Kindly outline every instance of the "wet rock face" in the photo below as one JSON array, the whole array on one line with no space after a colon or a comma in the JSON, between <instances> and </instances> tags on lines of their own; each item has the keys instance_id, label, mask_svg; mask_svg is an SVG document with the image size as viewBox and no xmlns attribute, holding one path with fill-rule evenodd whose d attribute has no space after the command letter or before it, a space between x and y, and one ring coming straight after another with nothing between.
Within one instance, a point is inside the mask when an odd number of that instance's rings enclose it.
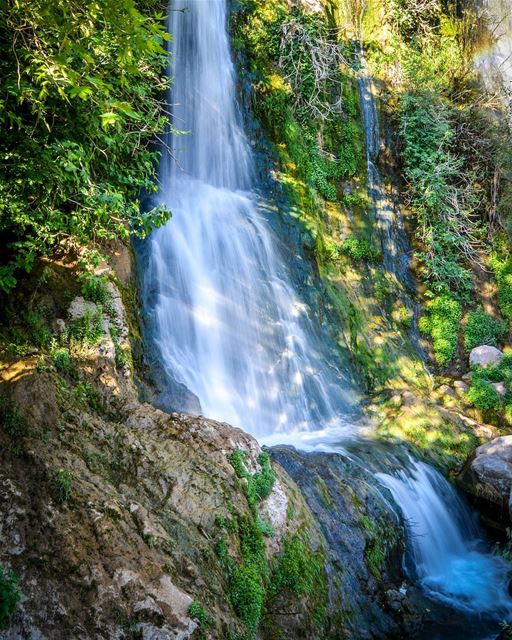
<instances>
[{"instance_id":1,"label":"wet rock face","mask_svg":"<svg viewBox=\"0 0 512 640\"><path fill-rule=\"evenodd\" d=\"M371 475L342 455L327 453L303 453L290 447L281 446L270 449L271 457L283 467L298 485L327 542L330 603L343 602L346 610L340 622L339 611L332 610L331 615L343 628L347 638L407 637L418 624L417 612L402 586L407 580L402 571L403 531L392 510L386 507L379 494L381 490Z\"/></svg>"},{"instance_id":2,"label":"wet rock face","mask_svg":"<svg viewBox=\"0 0 512 640\"><path fill-rule=\"evenodd\" d=\"M494 524L500 529L512 521L512 436L501 436L477 448L466 464L459 477L459 481L463 489L475 498L483 507L484 515L489 524Z\"/></svg>"}]
</instances>

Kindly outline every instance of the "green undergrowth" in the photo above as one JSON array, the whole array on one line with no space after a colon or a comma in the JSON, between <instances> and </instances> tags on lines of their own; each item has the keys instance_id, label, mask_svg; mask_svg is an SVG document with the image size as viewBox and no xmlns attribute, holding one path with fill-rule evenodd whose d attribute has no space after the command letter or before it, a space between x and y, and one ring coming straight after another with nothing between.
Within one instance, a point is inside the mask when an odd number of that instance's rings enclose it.
<instances>
[{"instance_id":1,"label":"green undergrowth","mask_svg":"<svg viewBox=\"0 0 512 640\"><path fill-rule=\"evenodd\" d=\"M241 11L233 13L232 26L234 46L242 51L253 74L253 110L273 144L279 167L277 176L290 202L291 215L301 223L314 242L316 259L320 265L331 258L325 246L335 243L333 224L344 206L364 210L368 207L365 194L357 191L365 177L364 145L361 127L357 91L353 72L346 62L353 54L350 43L338 40L333 24L326 15L306 13L298 8L291 9L283 0L272 3L258 2L244 3ZM320 82L316 79L310 42L332 52L331 58L340 57L340 63L325 69L325 80ZM350 183L354 188L344 189Z\"/></svg>"},{"instance_id":2,"label":"green undergrowth","mask_svg":"<svg viewBox=\"0 0 512 640\"><path fill-rule=\"evenodd\" d=\"M274 559L269 558L265 538L275 535L270 525L261 521L258 510L259 503L270 495L276 476L271 467L268 455L264 452L257 458L262 470L251 474L247 467L247 452L237 451L230 456L230 461L242 485L250 510L243 515L234 511L232 517L218 517L215 522L220 533L216 542L216 554L225 573L227 582L227 596L235 612L243 624L244 632L242 636L235 636L241 640L250 640L256 636L259 628L268 624L272 614L272 603L278 598L307 598L314 624L321 627L324 621L327 599L326 577L324 571L324 558L322 550L313 551L307 535L303 530L283 539L281 553Z\"/></svg>"},{"instance_id":3,"label":"green undergrowth","mask_svg":"<svg viewBox=\"0 0 512 640\"><path fill-rule=\"evenodd\" d=\"M7 570L0 565L0 631L5 629L21 598L20 594L17 587L18 581L18 577L12 572Z\"/></svg>"}]
</instances>

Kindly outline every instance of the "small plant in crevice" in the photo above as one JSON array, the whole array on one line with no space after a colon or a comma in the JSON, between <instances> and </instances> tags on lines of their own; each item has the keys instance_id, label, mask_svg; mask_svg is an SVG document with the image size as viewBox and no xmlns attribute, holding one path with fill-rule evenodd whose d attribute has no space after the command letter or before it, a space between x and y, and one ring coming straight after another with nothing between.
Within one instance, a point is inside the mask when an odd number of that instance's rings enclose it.
<instances>
[{"instance_id":1,"label":"small plant in crevice","mask_svg":"<svg viewBox=\"0 0 512 640\"><path fill-rule=\"evenodd\" d=\"M211 617L204 608L198 600L194 600L191 604L188 610L189 616L197 621L199 630L199 634L198 639L203 640L206 636L205 632L213 625L213 621Z\"/></svg>"},{"instance_id":2,"label":"small plant in crevice","mask_svg":"<svg viewBox=\"0 0 512 640\"><path fill-rule=\"evenodd\" d=\"M261 471L251 474L248 470L245 461L248 452L237 450L231 454L229 459L238 477L245 480L244 491L251 509L255 510L258 502L266 498L270 495L276 479L276 474L271 468L269 455L265 452L260 453L258 457L258 462L261 467Z\"/></svg>"},{"instance_id":3,"label":"small plant in crevice","mask_svg":"<svg viewBox=\"0 0 512 640\"><path fill-rule=\"evenodd\" d=\"M6 629L10 619L15 610L16 606L21 598L20 594L17 587L18 581L18 577L12 572L7 570L0 565L0 631Z\"/></svg>"},{"instance_id":4,"label":"small plant in crevice","mask_svg":"<svg viewBox=\"0 0 512 640\"><path fill-rule=\"evenodd\" d=\"M57 496L58 502L64 503L71 502L74 477L73 471L61 468L54 473L52 477Z\"/></svg>"},{"instance_id":5,"label":"small plant in crevice","mask_svg":"<svg viewBox=\"0 0 512 640\"><path fill-rule=\"evenodd\" d=\"M89 344L93 345L98 343L103 334L103 311L100 305L95 309L87 308L82 317L76 318L70 321L68 331L70 338L73 338L79 342L85 344Z\"/></svg>"}]
</instances>

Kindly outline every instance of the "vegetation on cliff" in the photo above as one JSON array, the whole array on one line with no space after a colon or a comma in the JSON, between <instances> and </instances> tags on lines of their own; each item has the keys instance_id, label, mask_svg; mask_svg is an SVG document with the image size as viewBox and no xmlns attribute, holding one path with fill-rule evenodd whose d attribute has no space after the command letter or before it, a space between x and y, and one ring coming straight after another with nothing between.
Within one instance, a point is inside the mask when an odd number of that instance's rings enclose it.
<instances>
[{"instance_id":1,"label":"vegetation on cliff","mask_svg":"<svg viewBox=\"0 0 512 640\"><path fill-rule=\"evenodd\" d=\"M8 0L1 5L0 26L1 119L3 131L0 144L0 239L3 249L0 267L0 290L13 289L20 271L29 271L39 256L52 254L59 250L79 252L85 262L92 262L105 239L126 238L132 232L143 234L167 218L168 213L159 209L143 210L140 193L155 191L157 153L150 145L169 127L165 111L166 66L167 58L165 43L169 38L163 23L164 16L155 12L166 7L152 0L102 0L98 2L27 0Z\"/></svg>"}]
</instances>

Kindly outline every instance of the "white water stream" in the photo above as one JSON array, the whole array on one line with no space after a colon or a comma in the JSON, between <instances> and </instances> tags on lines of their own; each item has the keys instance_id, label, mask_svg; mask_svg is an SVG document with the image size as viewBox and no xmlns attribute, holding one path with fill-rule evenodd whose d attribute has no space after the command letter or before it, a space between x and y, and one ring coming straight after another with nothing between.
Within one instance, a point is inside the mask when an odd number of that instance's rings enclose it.
<instances>
[{"instance_id":1,"label":"white water stream","mask_svg":"<svg viewBox=\"0 0 512 640\"><path fill-rule=\"evenodd\" d=\"M353 430L348 416L357 406L357 398L335 366L323 342L321 329L311 318L311 313L293 286L288 269L252 188L253 163L250 146L241 126L235 95L235 73L228 46L226 0L177 0L171 4L169 31L175 35L171 72L174 78L170 100L175 128L191 132L180 139L172 138L175 160L167 155L161 165L161 201L170 207L174 215L168 225L152 234L145 282L152 330L164 365L170 375L196 395L204 415L242 427L259 438L277 433L304 432L326 427L346 434Z\"/></svg>"},{"instance_id":2,"label":"white water stream","mask_svg":"<svg viewBox=\"0 0 512 640\"><path fill-rule=\"evenodd\" d=\"M160 201L170 207L174 215L168 224L151 235L148 248L149 262L144 277L144 298L152 335L167 375L199 398L202 414L243 428L262 440L315 443L335 434L337 439L357 432L353 420L359 398L332 361L332 350L314 313L299 296L285 260L255 192L251 149L242 127L236 100L235 73L228 44L226 0L175 0L170 7L169 29L174 37L170 102L174 127L190 132L184 137L170 139L174 157L165 153L160 169ZM380 480L390 488L410 527L413 552L419 580L428 592L454 605L489 610L501 607L505 600L503 563L473 548L476 538L470 527L471 516L460 507L456 497L427 466L415 464L412 471L397 476L381 475ZM377 123L374 104L365 102L367 93L363 84L361 95L366 121L374 132ZM379 209L379 220L391 244L393 228ZM373 165L376 141L369 141L369 171ZM390 247L388 267L400 276ZM370 175L370 188L378 184L378 175Z\"/></svg>"}]
</instances>

